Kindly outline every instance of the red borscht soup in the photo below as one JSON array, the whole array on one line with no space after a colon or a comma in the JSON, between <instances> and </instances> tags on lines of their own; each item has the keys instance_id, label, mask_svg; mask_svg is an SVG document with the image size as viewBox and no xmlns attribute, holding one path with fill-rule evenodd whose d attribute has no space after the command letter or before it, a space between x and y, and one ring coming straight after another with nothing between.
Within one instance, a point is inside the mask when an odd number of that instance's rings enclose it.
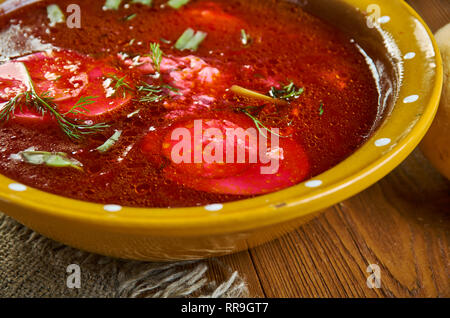
<instances>
[{"instance_id":1,"label":"red borscht soup","mask_svg":"<svg viewBox=\"0 0 450 318\"><path fill-rule=\"evenodd\" d=\"M122 1L63 0L32 3L0 17L0 150L0 173L29 186L66 197L87 201L137 207L184 207L239 200L278 191L302 182L331 168L350 155L367 140L376 126L379 95L374 77L363 53L355 41L332 26L289 2L272 0Z\"/></svg>"}]
</instances>

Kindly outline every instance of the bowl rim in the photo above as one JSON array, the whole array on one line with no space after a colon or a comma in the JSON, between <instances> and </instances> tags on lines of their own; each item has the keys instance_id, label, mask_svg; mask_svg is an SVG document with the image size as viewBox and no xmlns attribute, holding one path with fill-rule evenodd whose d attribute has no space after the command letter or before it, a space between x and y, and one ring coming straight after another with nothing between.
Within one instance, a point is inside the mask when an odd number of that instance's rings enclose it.
<instances>
[{"instance_id":1,"label":"bowl rim","mask_svg":"<svg viewBox=\"0 0 450 318\"><path fill-rule=\"evenodd\" d=\"M305 186L305 182L277 192L248 199L221 204L212 204L205 207L165 208L140 208L122 207L118 212L119 206L109 205L109 211L105 211L105 205L67 198L28 187L31 199L24 197L22 192L9 191L8 185L16 182L0 174L0 204L26 209L30 213L36 213L54 218L109 228L118 232L149 233L165 236L181 235L196 236L207 234L223 234L251 230L285 222L311 214L344 200L367 188L386 175L403 161L417 146L430 126L438 108L443 80L443 67L438 47L432 33L421 17L406 2L400 1L401 5L408 15L418 20L425 29L434 51L435 75L430 97L424 102L424 111L406 136L388 151L382 154L378 160L372 162L359 172L350 174L344 178L318 188L310 189L309 195L295 196L296 189ZM345 160L326 172L344 165ZM397 99L395 106L399 103Z\"/></svg>"}]
</instances>

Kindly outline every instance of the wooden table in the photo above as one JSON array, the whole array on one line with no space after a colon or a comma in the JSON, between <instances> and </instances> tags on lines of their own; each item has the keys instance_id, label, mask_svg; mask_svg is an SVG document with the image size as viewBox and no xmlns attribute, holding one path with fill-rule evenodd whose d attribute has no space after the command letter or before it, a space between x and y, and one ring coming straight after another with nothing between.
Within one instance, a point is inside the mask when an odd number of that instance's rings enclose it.
<instances>
[{"instance_id":1,"label":"wooden table","mask_svg":"<svg viewBox=\"0 0 450 318\"><path fill-rule=\"evenodd\" d=\"M251 296L256 297L450 297L449 253L450 203L450 182L438 174L417 149L404 163L375 185L356 196L326 210L324 214L292 233L272 242L246 252L220 258L219 261L238 271L247 280ZM450 22L450 0L409 0L410 4L420 13L433 31ZM381 271L381 289L371 289L365 284L369 275L366 271L369 264L377 264ZM215 263L210 262L214 270Z\"/></svg>"}]
</instances>

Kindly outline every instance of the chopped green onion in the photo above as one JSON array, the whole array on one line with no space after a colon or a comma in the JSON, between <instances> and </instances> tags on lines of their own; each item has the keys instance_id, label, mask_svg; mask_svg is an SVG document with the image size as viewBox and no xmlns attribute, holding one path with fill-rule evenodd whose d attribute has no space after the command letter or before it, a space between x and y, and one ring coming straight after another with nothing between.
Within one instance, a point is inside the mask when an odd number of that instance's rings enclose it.
<instances>
[{"instance_id":1,"label":"chopped green onion","mask_svg":"<svg viewBox=\"0 0 450 318\"><path fill-rule=\"evenodd\" d=\"M137 109L137 110L127 115L127 118L131 118L138 114L141 110L142 109Z\"/></svg>"},{"instance_id":2,"label":"chopped green onion","mask_svg":"<svg viewBox=\"0 0 450 318\"><path fill-rule=\"evenodd\" d=\"M47 6L47 16L50 21L49 27L54 27L57 23L61 23L65 22L65 16L63 12L61 10L58 5L54 4Z\"/></svg>"},{"instance_id":3,"label":"chopped green onion","mask_svg":"<svg viewBox=\"0 0 450 318\"><path fill-rule=\"evenodd\" d=\"M108 151L119 139L122 133L122 131L118 130L103 144L100 146L96 148L96 150L102 153L104 153Z\"/></svg>"},{"instance_id":4,"label":"chopped green onion","mask_svg":"<svg viewBox=\"0 0 450 318\"><path fill-rule=\"evenodd\" d=\"M54 153L42 151L33 151L22 151L17 154L24 162L35 165L45 165L51 167L55 167L59 168L68 167L74 168L78 170L82 170L82 166L83 166L80 162L75 159L68 157L67 153L59 152Z\"/></svg>"},{"instance_id":5,"label":"chopped green onion","mask_svg":"<svg viewBox=\"0 0 450 318\"><path fill-rule=\"evenodd\" d=\"M283 100L272 98L268 96L259 93L242 87L237 85L233 85L230 89L231 91L237 95L249 98L257 99L269 102L271 103L285 105L287 102Z\"/></svg>"},{"instance_id":6,"label":"chopped green onion","mask_svg":"<svg viewBox=\"0 0 450 318\"><path fill-rule=\"evenodd\" d=\"M123 18L124 21L129 21L135 18L137 15L135 12L134 14L132 14Z\"/></svg>"},{"instance_id":7,"label":"chopped green onion","mask_svg":"<svg viewBox=\"0 0 450 318\"><path fill-rule=\"evenodd\" d=\"M171 7L175 9L178 9L187 4L190 0L169 0L167 4Z\"/></svg>"},{"instance_id":8,"label":"chopped green onion","mask_svg":"<svg viewBox=\"0 0 450 318\"><path fill-rule=\"evenodd\" d=\"M193 29L189 28L185 30L185 31L180 37L175 44L175 48L179 50L183 50L186 45L190 40L194 36L195 32Z\"/></svg>"},{"instance_id":9,"label":"chopped green onion","mask_svg":"<svg viewBox=\"0 0 450 318\"><path fill-rule=\"evenodd\" d=\"M323 106L324 106L323 102L320 102L319 113L320 116L322 116L324 112L324 110Z\"/></svg>"},{"instance_id":10,"label":"chopped green onion","mask_svg":"<svg viewBox=\"0 0 450 318\"><path fill-rule=\"evenodd\" d=\"M243 28L242 30L241 28L241 41L244 46L247 46L250 42L250 37Z\"/></svg>"},{"instance_id":11,"label":"chopped green onion","mask_svg":"<svg viewBox=\"0 0 450 318\"><path fill-rule=\"evenodd\" d=\"M152 4L152 0L133 0L132 3L139 3L144 5L151 6Z\"/></svg>"},{"instance_id":12,"label":"chopped green onion","mask_svg":"<svg viewBox=\"0 0 450 318\"><path fill-rule=\"evenodd\" d=\"M122 0L106 0L106 1L103 8L106 10L118 10Z\"/></svg>"},{"instance_id":13,"label":"chopped green onion","mask_svg":"<svg viewBox=\"0 0 450 318\"><path fill-rule=\"evenodd\" d=\"M192 28L188 28L180 37L177 41L175 45L175 48L182 51L187 49L192 51L196 51L201 43L203 42L207 35L207 33L200 31L195 32Z\"/></svg>"},{"instance_id":14,"label":"chopped green onion","mask_svg":"<svg viewBox=\"0 0 450 318\"><path fill-rule=\"evenodd\" d=\"M192 51L196 51L201 43L202 43L207 36L207 33L201 31L197 31L193 38L186 44L185 49L191 50Z\"/></svg>"}]
</instances>

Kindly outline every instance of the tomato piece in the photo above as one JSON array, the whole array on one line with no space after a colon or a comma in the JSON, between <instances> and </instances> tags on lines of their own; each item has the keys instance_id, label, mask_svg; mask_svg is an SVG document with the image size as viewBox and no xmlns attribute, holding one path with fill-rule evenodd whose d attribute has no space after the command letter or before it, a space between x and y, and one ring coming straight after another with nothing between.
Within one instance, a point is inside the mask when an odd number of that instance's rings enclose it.
<instances>
[{"instance_id":1,"label":"tomato piece","mask_svg":"<svg viewBox=\"0 0 450 318\"><path fill-rule=\"evenodd\" d=\"M16 95L29 89L29 76L26 69L23 64L19 63L6 63L1 65L0 66L0 102L6 102L15 97Z\"/></svg>"},{"instance_id":2,"label":"tomato piece","mask_svg":"<svg viewBox=\"0 0 450 318\"><path fill-rule=\"evenodd\" d=\"M68 114L67 117L78 118L92 118L120 108L132 98L128 91L125 97L121 92L115 92L113 80L109 79L109 86L104 85L108 77L122 78L126 75L110 66L107 62L94 59L69 50L55 50L53 51L35 53L5 64L0 67L0 99L7 100L17 94L5 94L12 91L18 93L29 89L26 83L31 79L37 94L45 94L53 99L57 106L60 113L65 113L71 110L80 98L91 96L95 102L84 106L88 111L81 114ZM17 109L14 118L37 119L42 119L40 114L29 109L24 111ZM26 76L16 70L15 74L11 71L23 64L28 72Z\"/></svg>"},{"instance_id":3,"label":"tomato piece","mask_svg":"<svg viewBox=\"0 0 450 318\"><path fill-rule=\"evenodd\" d=\"M30 77L26 68L23 63L11 62L0 65L0 108L19 94L24 92L30 89ZM31 110L24 105L17 105L16 112L15 110L14 118L25 123L29 120L36 121L50 121L50 117L48 114L43 116L33 110ZM19 118L16 114L20 114Z\"/></svg>"},{"instance_id":4,"label":"tomato piece","mask_svg":"<svg viewBox=\"0 0 450 318\"><path fill-rule=\"evenodd\" d=\"M88 82L88 78L81 65L83 61L79 55L69 51L52 51L48 53L44 52L36 53L20 59L26 66L37 92L48 92L48 96L54 98L55 102L63 101L77 97L85 88Z\"/></svg>"}]
</instances>

